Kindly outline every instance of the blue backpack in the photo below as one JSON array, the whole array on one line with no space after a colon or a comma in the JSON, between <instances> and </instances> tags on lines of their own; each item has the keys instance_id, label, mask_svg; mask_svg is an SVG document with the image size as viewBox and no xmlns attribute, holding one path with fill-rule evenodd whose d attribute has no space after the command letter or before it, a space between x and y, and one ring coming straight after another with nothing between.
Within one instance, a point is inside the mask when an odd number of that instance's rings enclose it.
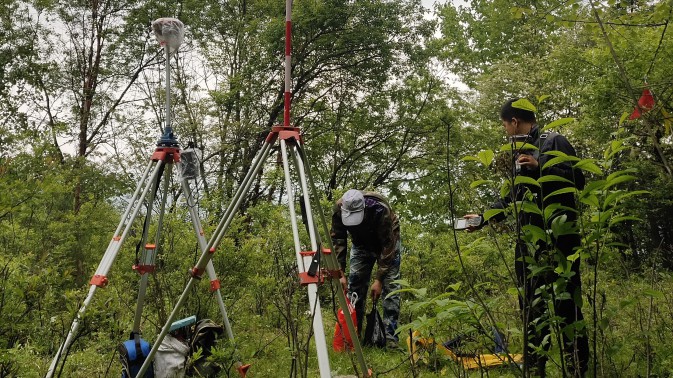
<instances>
[{"instance_id":1,"label":"blue backpack","mask_svg":"<svg viewBox=\"0 0 673 378\"><path fill-rule=\"evenodd\" d=\"M140 338L137 342L132 339L119 344L118 349L120 356L120 361L122 365L122 378L135 378L150 352L150 344L146 341ZM154 378L154 368L152 363L143 376L146 378Z\"/></svg>"}]
</instances>

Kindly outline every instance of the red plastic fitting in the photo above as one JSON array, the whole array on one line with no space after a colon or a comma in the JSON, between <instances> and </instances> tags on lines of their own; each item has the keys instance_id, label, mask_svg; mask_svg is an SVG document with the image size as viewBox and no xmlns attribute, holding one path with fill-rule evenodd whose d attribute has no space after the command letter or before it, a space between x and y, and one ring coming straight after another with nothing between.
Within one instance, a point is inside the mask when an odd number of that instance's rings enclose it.
<instances>
[{"instance_id":1,"label":"red plastic fitting","mask_svg":"<svg viewBox=\"0 0 673 378\"><path fill-rule=\"evenodd\" d=\"M210 291L212 292L217 290L220 289L221 285L220 281L221 280L218 279L210 281Z\"/></svg>"},{"instance_id":2,"label":"red plastic fitting","mask_svg":"<svg viewBox=\"0 0 673 378\"><path fill-rule=\"evenodd\" d=\"M196 266L189 271L189 273L193 278L197 279L201 279L201 275L203 274L203 269L198 269Z\"/></svg>"},{"instance_id":3,"label":"red plastic fitting","mask_svg":"<svg viewBox=\"0 0 673 378\"><path fill-rule=\"evenodd\" d=\"M239 366L237 370L238 370L239 374L241 377L245 377L247 373L247 372L251 366L250 364L245 364L247 365L243 365Z\"/></svg>"},{"instance_id":4,"label":"red plastic fitting","mask_svg":"<svg viewBox=\"0 0 673 378\"><path fill-rule=\"evenodd\" d=\"M90 281L90 285L95 285L102 288L103 287L107 286L108 282L108 280L106 276L102 275L94 275Z\"/></svg>"}]
</instances>

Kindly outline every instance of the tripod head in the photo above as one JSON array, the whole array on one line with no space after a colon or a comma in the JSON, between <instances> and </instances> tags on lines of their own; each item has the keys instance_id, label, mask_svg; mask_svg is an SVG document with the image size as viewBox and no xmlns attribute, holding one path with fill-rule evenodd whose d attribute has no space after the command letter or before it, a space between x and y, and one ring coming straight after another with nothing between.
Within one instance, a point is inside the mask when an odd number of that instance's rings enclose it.
<instances>
[{"instance_id":1,"label":"tripod head","mask_svg":"<svg viewBox=\"0 0 673 378\"><path fill-rule=\"evenodd\" d=\"M180 20L173 18L160 18L152 22L152 29L159 43L165 49L166 61L166 88L165 95L166 93L165 125L162 135L157 143L157 147L178 147L178 142L171 127L170 108L170 59L171 53L176 52L183 41L184 37L184 25Z\"/></svg>"}]
</instances>

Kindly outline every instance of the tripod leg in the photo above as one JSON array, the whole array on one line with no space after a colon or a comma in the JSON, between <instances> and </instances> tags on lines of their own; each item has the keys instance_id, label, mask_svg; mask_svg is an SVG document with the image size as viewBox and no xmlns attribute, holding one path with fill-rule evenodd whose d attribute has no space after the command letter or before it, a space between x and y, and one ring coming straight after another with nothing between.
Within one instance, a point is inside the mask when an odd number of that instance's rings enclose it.
<instances>
[{"instance_id":1,"label":"tripod leg","mask_svg":"<svg viewBox=\"0 0 673 378\"><path fill-rule=\"evenodd\" d=\"M317 294L317 283L307 285L310 308L313 319L313 328L320 372L322 378L329 378L331 374L329 363L329 359L320 305ZM297 262L299 273L304 273L311 262L312 256L301 256L301 245L298 232L298 226L289 166L286 141L281 138L280 143L284 169L285 173L286 188L294 241ZM307 211L312 251L317 251L317 244L315 238L314 227L312 227L312 220L309 207ZM302 188L305 189L305 182L302 182ZM304 190L305 198L307 194Z\"/></svg>"},{"instance_id":2,"label":"tripod leg","mask_svg":"<svg viewBox=\"0 0 673 378\"><path fill-rule=\"evenodd\" d=\"M313 193L314 197L313 200L316 206L323 230L325 235L330 235L325 216L320 207L320 202L317 195L318 191L314 183L306 156L302 146L298 144L295 148L297 155L298 164L303 185L306 185L307 181L310 186L310 190L305 193ZM365 360L360 342L357 337L352 337L355 354L365 377L370 377L372 374L368 368ZM345 314L349 313L346 297L337 276L331 275L331 284L337 286L337 296L340 307ZM340 266L335 255L331 252L328 254L324 254L323 257L328 271L336 272L340 270ZM356 335L355 326L350 316L345 317L348 331L350 335ZM307 214L312 214L310 203L305 197ZM327 237L328 244L330 252L335 250L330 237ZM321 245L320 234L316 232L316 236L319 245ZM310 221L309 226L314 227L314 223Z\"/></svg>"},{"instance_id":3,"label":"tripod leg","mask_svg":"<svg viewBox=\"0 0 673 378\"><path fill-rule=\"evenodd\" d=\"M208 245L196 207L196 203L191 193L188 181L182 177L182 187L186 197L186 200L193 226L198 240L199 246L202 252L206 251ZM235 340L227 313L219 287L219 280L217 276L211 259L206 266L206 270L211 282L211 290L215 291L217 298L219 307L223 317L223 323L228 337L233 345ZM181 172L180 167L177 171Z\"/></svg>"},{"instance_id":4,"label":"tripod leg","mask_svg":"<svg viewBox=\"0 0 673 378\"><path fill-rule=\"evenodd\" d=\"M48 371L46 377L51 378L54 374L59 361L62 355L67 355L69 349L76 335L79 328L80 322L98 287L104 287L107 283L107 274L118 253L121 246L126 238L131 227L148 192L151 185L159 174L162 163L157 163L151 160L140 180L136 189L129 203L98 267L94 275L91 280L89 292L73 321L69 332L65 340L59 349L51 363ZM155 165L154 170L152 170L152 165ZM121 229L125 230L120 235ZM152 174L147 178L151 170Z\"/></svg>"},{"instance_id":5,"label":"tripod leg","mask_svg":"<svg viewBox=\"0 0 673 378\"><path fill-rule=\"evenodd\" d=\"M169 185L169 179L171 176L172 164L167 164L163 174L164 180L161 195L161 200L154 245L147 245L149 227L155 198L162 175L157 176L153 183L152 190L147 199L147 216L141 243L143 250L142 259L137 267L138 272L141 276L137 300L137 304L132 331L132 335L136 341L140 341L140 327L149 277L149 274L153 272L155 267L155 261L160 243Z\"/></svg>"},{"instance_id":6,"label":"tripod leg","mask_svg":"<svg viewBox=\"0 0 673 378\"><path fill-rule=\"evenodd\" d=\"M243 182L232 199L210 242L204 250L196 265L191 272L191 276L168 318L166 323L155 341L150 352L142 366L140 368L136 377L142 377L147 370L159 346L169 331L172 323L175 319L179 310L184 303L190 290L194 284L200 277L211 258L224 235L225 232L233 219L234 215L241 205L244 195L248 191L252 184L254 177L259 173L264 161L268 156L271 144L267 139L250 169Z\"/></svg>"}]
</instances>

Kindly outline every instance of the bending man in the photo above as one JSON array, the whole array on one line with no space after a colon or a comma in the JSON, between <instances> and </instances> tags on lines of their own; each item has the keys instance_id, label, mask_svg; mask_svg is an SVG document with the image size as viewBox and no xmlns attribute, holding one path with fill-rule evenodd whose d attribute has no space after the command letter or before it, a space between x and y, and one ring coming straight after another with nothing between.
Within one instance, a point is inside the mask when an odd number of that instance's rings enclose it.
<instances>
[{"instance_id":1,"label":"bending man","mask_svg":"<svg viewBox=\"0 0 673 378\"><path fill-rule=\"evenodd\" d=\"M392 283L400 278L400 232L399 221L386 198L378 193L350 189L333 206L331 237L342 271L346 272L347 244L347 235L351 236L352 246L350 256L350 267L347 284L345 275L341 279L342 285L348 288L348 293L357 293L359 299L355 304L359 334L361 331L368 286L374 303L383 295L383 320L386 327L387 347L397 347L398 338L395 334L400 310L400 296L396 295L386 298L389 293L400 288L399 284ZM378 267L371 288L369 284L375 262Z\"/></svg>"}]
</instances>

